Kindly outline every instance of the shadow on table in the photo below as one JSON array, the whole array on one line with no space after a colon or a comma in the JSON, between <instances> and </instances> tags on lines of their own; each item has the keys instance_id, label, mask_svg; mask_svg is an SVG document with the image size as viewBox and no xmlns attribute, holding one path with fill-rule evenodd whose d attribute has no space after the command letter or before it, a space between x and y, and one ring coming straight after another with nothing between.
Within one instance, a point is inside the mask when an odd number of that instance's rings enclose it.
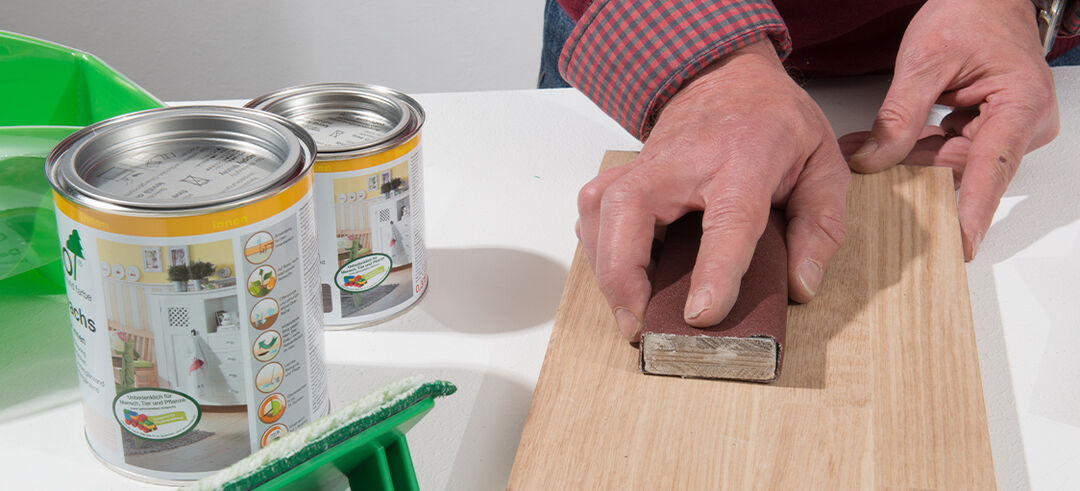
<instances>
[{"instance_id":1,"label":"shadow on table","mask_svg":"<svg viewBox=\"0 0 1080 491\"><path fill-rule=\"evenodd\" d=\"M882 175L871 176L853 175L847 202L848 218L846 243L830 262L818 296L806 305L791 305L789 309L783 372L774 386L827 390L830 376L829 344L846 329L868 329L858 318L868 308L874 296L898 283L913 260L925 254L928 231L916 223L914 206L907 198L898 195L897 187L905 185L910 176L905 173L891 173L887 184L874 184ZM879 221L883 214L899 216L893 223L910 223L913 227L903 230L884 229ZM887 198L875 198L871 204L859 201L859 196L869 197L872 192L887 192L893 195ZM889 252L890 248L910 247L914 250ZM834 362L832 370L836 371L842 362ZM897 259L895 263L885 263L891 258ZM901 258L907 258L910 262L900 263ZM877 209L887 204L891 209ZM898 240L903 235L907 240Z\"/></svg>"},{"instance_id":2,"label":"shadow on table","mask_svg":"<svg viewBox=\"0 0 1080 491\"><path fill-rule=\"evenodd\" d=\"M979 358L989 421L994 422L991 439L999 488L1031 489L1030 476L1025 460L1013 379L1008 360L1004 329L993 265L1007 261L1057 229L1080 220L1080 209L1075 202L1076 191L1080 186L1076 167L1075 146L1063 140L1064 132L1058 141L1026 157L1005 195L1006 199L1024 197L991 227L976 259L967 265L968 278L972 295L973 309L977 339L982 353L997 353L1003 356ZM1061 380L1055 369L1071 361L1049 351L1042 362L1032 397L1037 400L1033 404L1044 416L1069 425L1080 426L1080 398L1070 398L1066 387L1048 387L1047 380ZM1048 337L1048 350L1075 354L1080 345L1073 324L1054 318L1057 327ZM1055 266L1021 273L1027 278L1031 277L1033 286L1040 282L1031 275L1043 273L1050 275L1071 274L1064 263ZM1065 313L1069 306L1045 306L1048 312ZM1078 122L1062 119L1062 128L1075 128ZM1038 269L1042 265L1024 263L1018 267ZM1065 303L1073 304L1074 298Z\"/></svg>"},{"instance_id":3,"label":"shadow on table","mask_svg":"<svg viewBox=\"0 0 1080 491\"><path fill-rule=\"evenodd\" d=\"M564 266L550 259L531 252L500 248L443 249L435 248L427 250L427 261L431 285L417 308L424 311L452 331L476 334L490 334L520 330L548 322L554 318L568 273Z\"/></svg>"},{"instance_id":4,"label":"shadow on table","mask_svg":"<svg viewBox=\"0 0 1080 491\"><path fill-rule=\"evenodd\" d=\"M379 367L333 364L329 368L329 385L333 407L339 407L383 385L416 373L454 383L459 388L456 393L437 400L434 408L408 434L408 441L421 489L498 489L506 487L533 392L530 388L507 377L478 368L402 367ZM358 385L365 389L355 390Z\"/></svg>"}]
</instances>

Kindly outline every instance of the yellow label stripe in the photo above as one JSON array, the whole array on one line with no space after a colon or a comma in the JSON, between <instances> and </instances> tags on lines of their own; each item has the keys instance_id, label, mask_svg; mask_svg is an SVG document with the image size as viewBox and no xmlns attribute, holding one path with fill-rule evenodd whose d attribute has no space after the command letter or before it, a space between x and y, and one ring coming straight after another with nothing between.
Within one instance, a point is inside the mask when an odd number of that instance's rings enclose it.
<instances>
[{"instance_id":1,"label":"yellow label stripe","mask_svg":"<svg viewBox=\"0 0 1080 491\"><path fill-rule=\"evenodd\" d=\"M229 230L259 222L280 213L295 204L309 192L312 186L313 178L309 173L307 176L283 191L253 203L240 207L202 215L171 217L148 217L121 215L92 209L73 203L54 191L53 195L56 208L62 213L78 223L103 231L125 235L145 237L175 237L200 235Z\"/></svg>"},{"instance_id":2,"label":"yellow label stripe","mask_svg":"<svg viewBox=\"0 0 1080 491\"><path fill-rule=\"evenodd\" d=\"M404 144L394 148L372 155L351 159L327 161L317 161L314 167L314 171L320 173L337 172L359 170L378 166L395 160L409 153L419 144L420 138L419 133Z\"/></svg>"}]
</instances>

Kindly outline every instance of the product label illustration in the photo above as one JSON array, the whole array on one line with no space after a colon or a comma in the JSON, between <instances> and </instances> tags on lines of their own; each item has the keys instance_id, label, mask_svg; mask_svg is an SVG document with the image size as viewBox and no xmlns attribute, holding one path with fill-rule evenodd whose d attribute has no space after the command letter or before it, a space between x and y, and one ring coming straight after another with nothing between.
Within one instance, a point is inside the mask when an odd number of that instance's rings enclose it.
<instances>
[{"instance_id":1,"label":"product label illustration","mask_svg":"<svg viewBox=\"0 0 1080 491\"><path fill-rule=\"evenodd\" d=\"M288 207L259 222L220 231L192 229L190 235L155 236L112 233L75 220L62 211L57 214L80 387L84 396L87 441L106 461L140 474L165 479L192 479L215 471L329 411L327 405L317 277L303 273L318 268L312 199L310 191Z\"/></svg>"}]
</instances>

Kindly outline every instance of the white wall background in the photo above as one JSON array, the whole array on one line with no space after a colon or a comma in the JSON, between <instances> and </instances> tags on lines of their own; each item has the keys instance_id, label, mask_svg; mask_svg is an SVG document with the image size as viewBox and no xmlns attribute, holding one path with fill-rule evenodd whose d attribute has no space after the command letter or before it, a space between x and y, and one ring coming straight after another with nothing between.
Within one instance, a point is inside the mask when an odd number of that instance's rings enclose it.
<instances>
[{"instance_id":1,"label":"white wall background","mask_svg":"<svg viewBox=\"0 0 1080 491\"><path fill-rule=\"evenodd\" d=\"M342 81L377 83L409 92L435 92L535 88L541 45L543 0L327 0L323 1L243 0L206 1L124 0L67 1L61 0L1 0L0 5L0 29L49 40L93 53L162 100L249 98L274 89L302 83Z\"/></svg>"}]
</instances>

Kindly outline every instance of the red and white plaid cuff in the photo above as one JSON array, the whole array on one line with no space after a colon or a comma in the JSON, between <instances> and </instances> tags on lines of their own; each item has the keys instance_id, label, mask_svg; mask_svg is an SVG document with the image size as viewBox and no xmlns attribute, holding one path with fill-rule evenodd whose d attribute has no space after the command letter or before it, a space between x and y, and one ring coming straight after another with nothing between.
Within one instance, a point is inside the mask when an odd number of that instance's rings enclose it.
<instances>
[{"instance_id":1,"label":"red and white plaid cuff","mask_svg":"<svg viewBox=\"0 0 1080 491\"><path fill-rule=\"evenodd\" d=\"M658 112L686 81L717 60L738 49L769 37L783 59L791 50L790 38L782 19L770 0L596 0L584 13L564 46L558 66L565 79L592 100L604 111L636 137L643 140L648 136Z\"/></svg>"}]
</instances>

